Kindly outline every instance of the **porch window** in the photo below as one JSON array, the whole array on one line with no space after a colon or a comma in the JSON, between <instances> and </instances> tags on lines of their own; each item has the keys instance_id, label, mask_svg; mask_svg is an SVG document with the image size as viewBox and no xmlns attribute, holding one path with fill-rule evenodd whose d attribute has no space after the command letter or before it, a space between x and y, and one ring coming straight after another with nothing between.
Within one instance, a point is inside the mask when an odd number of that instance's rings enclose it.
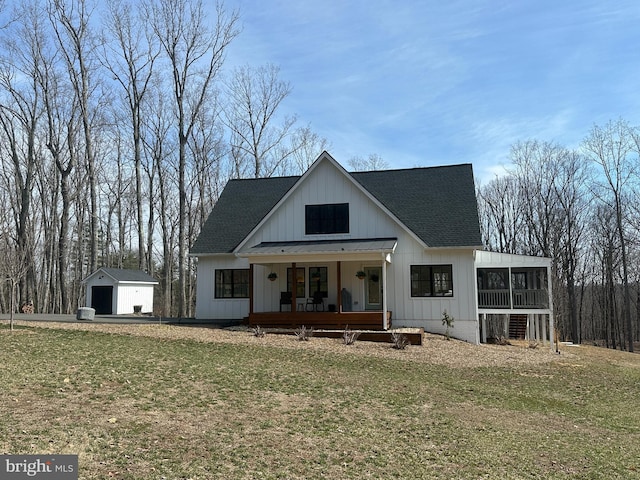
<instances>
[{"instance_id":1,"label":"porch window","mask_svg":"<svg viewBox=\"0 0 640 480\"><path fill-rule=\"evenodd\" d=\"M305 298L305 267L296 267L296 276L295 280L296 290L296 298ZM292 268L287 268L287 291L292 293Z\"/></svg>"},{"instance_id":2,"label":"porch window","mask_svg":"<svg viewBox=\"0 0 640 480\"><path fill-rule=\"evenodd\" d=\"M453 296L452 265L411 265L411 297Z\"/></svg>"},{"instance_id":3,"label":"porch window","mask_svg":"<svg viewBox=\"0 0 640 480\"><path fill-rule=\"evenodd\" d=\"M343 203L340 204L305 205L305 234L309 235L318 234L330 234L349 233L349 203Z\"/></svg>"},{"instance_id":4,"label":"porch window","mask_svg":"<svg viewBox=\"0 0 640 480\"><path fill-rule=\"evenodd\" d=\"M315 292L320 292L323 298L328 298L328 274L327 267L309 267L309 296L312 297Z\"/></svg>"},{"instance_id":5,"label":"porch window","mask_svg":"<svg viewBox=\"0 0 640 480\"><path fill-rule=\"evenodd\" d=\"M215 298L249 298L249 269L217 269L215 272Z\"/></svg>"}]
</instances>

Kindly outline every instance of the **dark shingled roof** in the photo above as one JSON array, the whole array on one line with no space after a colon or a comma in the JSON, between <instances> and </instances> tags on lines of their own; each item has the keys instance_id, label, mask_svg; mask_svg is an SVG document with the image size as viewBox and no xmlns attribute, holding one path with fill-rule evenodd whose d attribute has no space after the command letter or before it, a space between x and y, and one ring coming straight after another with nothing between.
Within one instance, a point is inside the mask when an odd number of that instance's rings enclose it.
<instances>
[{"instance_id":1,"label":"dark shingled roof","mask_svg":"<svg viewBox=\"0 0 640 480\"><path fill-rule=\"evenodd\" d=\"M270 211L275 205L297 181L301 177L294 176L290 177L279 177L252 179L229 180L190 251L191 254L223 253L230 253Z\"/></svg>"},{"instance_id":2,"label":"dark shingled roof","mask_svg":"<svg viewBox=\"0 0 640 480\"><path fill-rule=\"evenodd\" d=\"M463 165L351 173L352 177L356 180L426 244L431 247L482 246L472 167L469 163Z\"/></svg>"},{"instance_id":3,"label":"dark shingled roof","mask_svg":"<svg viewBox=\"0 0 640 480\"><path fill-rule=\"evenodd\" d=\"M102 267L98 270L101 270L107 274L112 277L117 281L122 282L153 282L158 283L158 281L149 275L145 272L140 270L126 269L110 268L106 267Z\"/></svg>"},{"instance_id":4,"label":"dark shingled roof","mask_svg":"<svg viewBox=\"0 0 640 480\"><path fill-rule=\"evenodd\" d=\"M356 172L349 174L428 246L437 247L482 246L472 168L470 164L449 166L364 172ZM300 176L237 180L229 181L192 247L190 253L195 254L231 253L297 181Z\"/></svg>"}]
</instances>

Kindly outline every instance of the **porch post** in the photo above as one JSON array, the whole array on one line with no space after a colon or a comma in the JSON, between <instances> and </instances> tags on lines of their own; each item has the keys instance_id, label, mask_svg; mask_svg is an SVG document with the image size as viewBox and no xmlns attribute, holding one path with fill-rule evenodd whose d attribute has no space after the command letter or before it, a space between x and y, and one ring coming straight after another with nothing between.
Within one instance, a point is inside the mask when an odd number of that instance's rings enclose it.
<instances>
[{"instance_id":1,"label":"porch post","mask_svg":"<svg viewBox=\"0 0 640 480\"><path fill-rule=\"evenodd\" d=\"M550 266L547 269L547 281L548 297L549 319L549 332L550 346L552 353L554 350L554 340L555 332L554 328L553 307L552 288L551 271Z\"/></svg>"},{"instance_id":2,"label":"porch post","mask_svg":"<svg viewBox=\"0 0 640 480\"><path fill-rule=\"evenodd\" d=\"M250 262L249 269L249 315L253 314L254 304L253 280L254 274L254 264Z\"/></svg>"},{"instance_id":3,"label":"porch post","mask_svg":"<svg viewBox=\"0 0 640 480\"><path fill-rule=\"evenodd\" d=\"M383 303L382 307L383 313L382 311L383 319L383 329L386 330L388 329L387 304L387 289L386 287L387 277L386 260L384 252L382 254L382 297Z\"/></svg>"},{"instance_id":4,"label":"porch post","mask_svg":"<svg viewBox=\"0 0 640 480\"><path fill-rule=\"evenodd\" d=\"M547 320L544 315L540 315L540 320L542 332L542 340L543 344L545 344L547 340L547 331L546 326Z\"/></svg>"},{"instance_id":5,"label":"porch post","mask_svg":"<svg viewBox=\"0 0 640 480\"><path fill-rule=\"evenodd\" d=\"M341 261L337 261L337 311L342 314L342 307L341 286Z\"/></svg>"},{"instance_id":6,"label":"porch post","mask_svg":"<svg viewBox=\"0 0 640 480\"><path fill-rule=\"evenodd\" d=\"M297 309L297 296L296 298L297 290L297 274L296 263L292 261L292 276L291 280L292 296L291 313L296 313Z\"/></svg>"},{"instance_id":7,"label":"porch post","mask_svg":"<svg viewBox=\"0 0 640 480\"><path fill-rule=\"evenodd\" d=\"M481 318L482 326L482 343L487 343L487 329L486 314L482 313L484 314L480 314Z\"/></svg>"}]
</instances>

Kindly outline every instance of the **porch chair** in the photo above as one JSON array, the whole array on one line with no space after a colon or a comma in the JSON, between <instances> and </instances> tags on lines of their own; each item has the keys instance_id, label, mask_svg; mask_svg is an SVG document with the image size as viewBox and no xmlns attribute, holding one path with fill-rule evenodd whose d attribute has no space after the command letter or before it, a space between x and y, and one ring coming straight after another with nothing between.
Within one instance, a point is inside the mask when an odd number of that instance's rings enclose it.
<instances>
[{"instance_id":1,"label":"porch chair","mask_svg":"<svg viewBox=\"0 0 640 480\"><path fill-rule=\"evenodd\" d=\"M281 313L282 311L282 306L285 305L289 305L291 310L292 300L292 292L281 292L279 305L280 303L279 309Z\"/></svg>"},{"instance_id":2,"label":"porch chair","mask_svg":"<svg viewBox=\"0 0 640 480\"><path fill-rule=\"evenodd\" d=\"M307 311L323 311L325 310L323 294L319 291L314 292L312 297L307 299L307 303L305 309Z\"/></svg>"}]
</instances>

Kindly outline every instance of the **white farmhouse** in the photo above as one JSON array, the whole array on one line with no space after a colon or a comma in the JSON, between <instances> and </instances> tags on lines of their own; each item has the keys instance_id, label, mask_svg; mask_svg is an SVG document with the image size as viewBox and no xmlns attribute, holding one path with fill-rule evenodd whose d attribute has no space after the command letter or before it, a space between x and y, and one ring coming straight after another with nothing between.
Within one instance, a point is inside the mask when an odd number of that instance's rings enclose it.
<instances>
[{"instance_id":1,"label":"white farmhouse","mask_svg":"<svg viewBox=\"0 0 640 480\"><path fill-rule=\"evenodd\" d=\"M472 168L470 164L436 167L348 173L325 151L302 176L235 180L229 181L189 253L198 258L196 317L200 319L247 319L250 325L291 327L302 325L319 328L386 329L393 327L421 327L432 333L444 333L443 311L456 319L450 335L474 343L486 340L488 323L500 325L508 335L510 319L525 319L526 337L552 340L553 321L549 282L549 259L486 253L482 249Z\"/></svg>"}]
</instances>

